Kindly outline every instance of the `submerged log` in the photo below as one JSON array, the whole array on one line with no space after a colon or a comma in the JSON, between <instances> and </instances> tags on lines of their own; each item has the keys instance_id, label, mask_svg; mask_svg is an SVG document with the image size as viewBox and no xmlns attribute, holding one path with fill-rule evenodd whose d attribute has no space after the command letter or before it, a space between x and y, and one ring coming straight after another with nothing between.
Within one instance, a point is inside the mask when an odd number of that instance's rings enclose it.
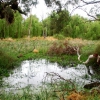
<instances>
[{"instance_id":1,"label":"submerged log","mask_svg":"<svg viewBox=\"0 0 100 100\"><path fill-rule=\"evenodd\" d=\"M84 88L87 89L92 89L94 87L98 87L100 84L100 82L95 82L88 84L84 85Z\"/></svg>"}]
</instances>

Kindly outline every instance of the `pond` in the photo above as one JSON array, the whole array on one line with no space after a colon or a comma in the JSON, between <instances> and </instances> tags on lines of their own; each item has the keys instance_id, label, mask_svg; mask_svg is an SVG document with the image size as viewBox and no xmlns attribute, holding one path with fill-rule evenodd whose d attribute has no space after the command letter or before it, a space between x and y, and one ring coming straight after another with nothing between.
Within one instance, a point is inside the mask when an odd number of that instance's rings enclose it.
<instances>
[{"instance_id":1,"label":"pond","mask_svg":"<svg viewBox=\"0 0 100 100\"><path fill-rule=\"evenodd\" d=\"M51 63L48 61L44 59L40 59L42 60L27 60L22 62L20 66L13 70L13 72L7 79L6 77L4 78L3 79L5 86L4 86L6 91L7 90L9 91L13 89L17 89L21 88L20 89L29 86L27 85L36 86L34 87L39 86L42 84L43 80L46 75L46 71L47 73L54 72L52 73L57 73L62 77L66 79L70 79L76 82L76 83L81 85L82 87L83 85L84 84L89 83L91 81L91 77L87 74L87 71L85 65L77 65L76 67L72 67L66 66L66 68L64 68L61 66L60 66L56 63ZM86 78L85 76L87 75L88 77ZM48 81L49 83L49 80Z\"/></svg>"}]
</instances>

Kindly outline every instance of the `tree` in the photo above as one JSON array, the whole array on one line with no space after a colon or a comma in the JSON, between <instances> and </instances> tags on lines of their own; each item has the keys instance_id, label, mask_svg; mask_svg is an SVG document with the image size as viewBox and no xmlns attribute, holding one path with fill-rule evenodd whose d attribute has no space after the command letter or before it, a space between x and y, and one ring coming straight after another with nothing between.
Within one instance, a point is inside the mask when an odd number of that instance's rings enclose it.
<instances>
[{"instance_id":1,"label":"tree","mask_svg":"<svg viewBox=\"0 0 100 100\"><path fill-rule=\"evenodd\" d=\"M69 12L66 10L62 10L58 12L54 11L51 13L50 17L50 21L49 25L50 29L50 35L59 34L63 32L64 32L65 29L64 28L67 24L68 26L68 24L70 20ZM62 34L65 35L66 31L65 33Z\"/></svg>"},{"instance_id":2,"label":"tree","mask_svg":"<svg viewBox=\"0 0 100 100\"><path fill-rule=\"evenodd\" d=\"M99 5L100 1L100 0L65 0L67 1L63 0L58 0L60 1L56 0L45 0L45 1L47 5L48 6L52 7L50 6L57 6L62 9L63 8L64 8L68 9L69 5L71 6L72 4L73 11L72 9L71 14L77 9L81 9L83 11L90 17L91 17L91 20L100 20L100 3ZM56 8L58 7L54 7Z\"/></svg>"},{"instance_id":3,"label":"tree","mask_svg":"<svg viewBox=\"0 0 100 100\"><path fill-rule=\"evenodd\" d=\"M21 15L19 14L21 13L16 12L14 15L14 22L12 24L8 25L4 19L0 19L0 38L12 37L13 38L21 38L24 34L21 33L23 32L22 28L23 22L22 24L23 20L23 19Z\"/></svg>"},{"instance_id":4,"label":"tree","mask_svg":"<svg viewBox=\"0 0 100 100\"><path fill-rule=\"evenodd\" d=\"M18 11L20 13L26 15L28 11L29 13L30 9L31 4L32 5L36 5L37 4L37 0L0 0L0 19L1 19L5 18L8 23L12 23L14 20L14 12Z\"/></svg>"},{"instance_id":5,"label":"tree","mask_svg":"<svg viewBox=\"0 0 100 100\"><path fill-rule=\"evenodd\" d=\"M42 32L42 27L41 23L40 23L38 18L34 15L30 15L24 22L23 25L25 26L23 27L25 31L24 34L25 35L27 36L28 35L32 36L30 37L35 36L40 36ZM31 22L31 26L30 24ZM29 34L29 32L30 32L30 33Z\"/></svg>"},{"instance_id":6,"label":"tree","mask_svg":"<svg viewBox=\"0 0 100 100\"><path fill-rule=\"evenodd\" d=\"M92 17L92 20L100 20L100 4L99 6L100 0L88 0L90 1L84 0L65 0L67 1L63 0L44 0L46 4L48 7L52 7L54 9L52 10L60 11L65 8L68 10L68 6L70 5L74 6L73 7L72 13L73 12L77 9L80 9L87 13L88 16ZM13 14L16 10L20 12L19 13L27 15L25 14L30 11L30 9L31 5L32 5L36 6L38 2L37 0L0 0L0 19L6 18L4 19L6 19L8 23L12 23L14 20L14 14ZM89 7L88 8L88 9L85 8ZM88 10L89 9L91 10Z\"/></svg>"},{"instance_id":7,"label":"tree","mask_svg":"<svg viewBox=\"0 0 100 100\"><path fill-rule=\"evenodd\" d=\"M8 23L12 23L14 20L14 12L16 12L16 10L20 12L18 13L25 14L26 15L28 11L29 13L30 9L31 5L32 5L36 6L38 2L37 0L0 0L0 19L1 19L5 18ZM53 0L52 1L52 2L49 0L44 0L48 7L52 6L52 8L53 6L55 10L61 11L62 9L62 5L60 1L56 0L53 1ZM56 9L55 7L56 5Z\"/></svg>"}]
</instances>

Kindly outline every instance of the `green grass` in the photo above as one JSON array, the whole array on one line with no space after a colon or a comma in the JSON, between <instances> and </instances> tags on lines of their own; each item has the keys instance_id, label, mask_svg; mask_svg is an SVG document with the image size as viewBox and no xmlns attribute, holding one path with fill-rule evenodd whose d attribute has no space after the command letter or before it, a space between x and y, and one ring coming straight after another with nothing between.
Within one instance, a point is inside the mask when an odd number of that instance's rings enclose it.
<instances>
[{"instance_id":1,"label":"green grass","mask_svg":"<svg viewBox=\"0 0 100 100\"><path fill-rule=\"evenodd\" d=\"M13 41L0 41L0 56L1 54L0 59L0 75L3 76L3 75L6 76L8 75L7 71L10 72L7 70L14 68L16 65L21 63L21 61L26 60L33 59L37 59L44 58L52 62L56 62L60 65L64 67L73 63L75 64L75 66L79 63L80 63L77 59L77 55L71 55L73 56L65 54L61 55L48 55L47 50L48 52L48 50L54 43L54 41L43 40L39 39L41 40L36 39L38 40L17 39ZM100 42L91 41L93 42L89 41L91 42L87 42L87 44L83 46L82 45L81 54L82 54L81 58L84 62L87 59L88 55L93 53L97 45L98 44L95 44ZM64 43L62 42L66 40L56 40L56 42L61 43L59 44ZM38 50L40 52L36 53L33 52L34 48ZM77 46L77 41L76 44Z\"/></svg>"},{"instance_id":2,"label":"green grass","mask_svg":"<svg viewBox=\"0 0 100 100\"><path fill-rule=\"evenodd\" d=\"M65 38L66 37L61 34L56 34L52 37L59 39L57 40L64 40Z\"/></svg>"},{"instance_id":3,"label":"green grass","mask_svg":"<svg viewBox=\"0 0 100 100\"><path fill-rule=\"evenodd\" d=\"M11 91L9 92L1 91L0 100L70 100L68 99L67 98L70 94L74 93L81 94L79 95L83 96L84 99L76 99L79 100L99 100L100 96L99 92L98 91L92 92L85 90L81 90L80 88L80 91L78 90L79 88L78 89L76 84L75 86L75 82L71 82L70 80L65 80L61 79L64 81L59 81L58 83L56 79L54 83L52 80L52 82L48 84L49 83L44 83L44 85L40 87L38 88L40 89L38 89L34 87L27 86L27 87L22 89L22 90Z\"/></svg>"}]
</instances>

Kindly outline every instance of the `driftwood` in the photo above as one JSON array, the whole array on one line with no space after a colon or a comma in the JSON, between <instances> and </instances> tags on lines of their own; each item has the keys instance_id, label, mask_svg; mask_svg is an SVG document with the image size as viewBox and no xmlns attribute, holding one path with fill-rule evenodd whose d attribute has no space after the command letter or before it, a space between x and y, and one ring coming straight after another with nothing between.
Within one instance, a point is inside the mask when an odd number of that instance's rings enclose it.
<instances>
[{"instance_id":1,"label":"driftwood","mask_svg":"<svg viewBox=\"0 0 100 100\"><path fill-rule=\"evenodd\" d=\"M84 88L87 89L92 89L92 88L100 86L100 82L95 82L88 84L84 85Z\"/></svg>"}]
</instances>

